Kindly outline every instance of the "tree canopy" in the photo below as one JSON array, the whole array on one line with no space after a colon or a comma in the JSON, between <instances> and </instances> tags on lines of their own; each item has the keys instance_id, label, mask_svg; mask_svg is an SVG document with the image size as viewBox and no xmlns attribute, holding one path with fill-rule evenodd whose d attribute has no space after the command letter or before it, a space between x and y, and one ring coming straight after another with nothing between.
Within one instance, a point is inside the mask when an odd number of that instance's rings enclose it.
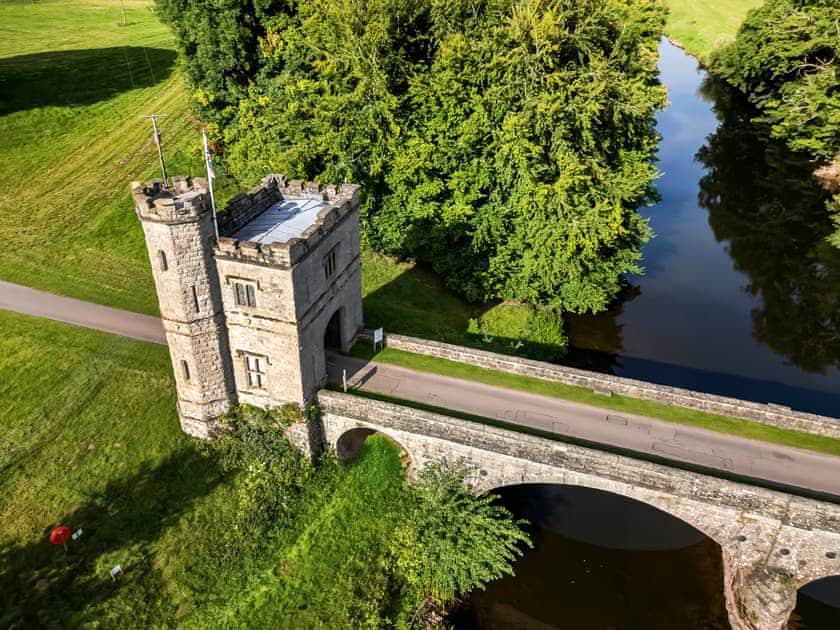
<instances>
[{"instance_id":1,"label":"tree canopy","mask_svg":"<svg viewBox=\"0 0 840 630\"><path fill-rule=\"evenodd\" d=\"M430 263L448 285L472 300L505 299L579 312L603 310L615 296L625 273L640 272L640 248L652 233L635 209L653 198L655 132L652 114L665 103L665 93L657 78L657 47L663 24L662 8L646 0L317 0L307 2L158 0L162 15L173 27L186 60L201 116L214 124L224 147L223 165L245 186L269 170L321 181L353 180L365 185L364 230L368 242L385 253Z\"/></svg>"},{"instance_id":2,"label":"tree canopy","mask_svg":"<svg viewBox=\"0 0 840 630\"><path fill-rule=\"evenodd\" d=\"M713 58L713 69L746 94L751 102L762 111L761 118L771 125L773 135L786 141L792 149L806 152L819 159L829 160L840 154L840 66L837 59L840 54L840 6L836 0L766 0L762 6L750 12L739 30L736 40Z\"/></svg>"}]
</instances>

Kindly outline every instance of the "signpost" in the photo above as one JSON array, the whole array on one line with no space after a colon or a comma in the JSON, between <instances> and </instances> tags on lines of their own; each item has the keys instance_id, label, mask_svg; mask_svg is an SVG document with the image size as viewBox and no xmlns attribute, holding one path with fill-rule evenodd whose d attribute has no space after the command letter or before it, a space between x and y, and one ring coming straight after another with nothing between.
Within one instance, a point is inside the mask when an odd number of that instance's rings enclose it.
<instances>
[{"instance_id":1,"label":"signpost","mask_svg":"<svg viewBox=\"0 0 840 630\"><path fill-rule=\"evenodd\" d=\"M373 348L375 353L377 347L378 343L381 350L384 344L384 328L378 328L373 331L374 332L373 341Z\"/></svg>"}]
</instances>

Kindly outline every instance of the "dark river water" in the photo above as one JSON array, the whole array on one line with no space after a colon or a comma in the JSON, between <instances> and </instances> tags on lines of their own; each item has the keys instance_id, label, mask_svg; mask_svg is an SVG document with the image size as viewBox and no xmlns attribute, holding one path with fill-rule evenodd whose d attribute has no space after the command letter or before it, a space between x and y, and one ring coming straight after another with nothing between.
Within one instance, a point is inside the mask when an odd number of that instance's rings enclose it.
<instances>
[{"instance_id":1,"label":"dark river water","mask_svg":"<svg viewBox=\"0 0 840 630\"><path fill-rule=\"evenodd\" d=\"M833 228L824 208L825 195L811 175L812 166L777 143L766 141L765 132L749 121L754 114L736 95L711 81L693 58L664 41L660 61L661 79L668 88L670 105L656 118L661 140L659 154L659 204L639 211L649 219L656 236L644 249L645 275L630 278L624 298L610 311L596 316L567 318L571 343L591 366L642 379L764 402L773 402L832 416L840 416L840 250L824 241Z\"/></svg>"},{"instance_id":2,"label":"dark river water","mask_svg":"<svg viewBox=\"0 0 840 630\"><path fill-rule=\"evenodd\" d=\"M660 65L662 81L668 86L670 106L658 116L661 203L644 210L657 236L644 250L646 275L632 278L623 300L605 315L572 318L568 323L577 361L614 373L839 416L840 408L840 251L824 242L832 228L824 209L824 194L810 177L810 165L767 139L749 119L754 115L732 92L710 81L693 58L664 41ZM504 488L496 493L516 517L527 519L534 546L515 564L515 573L471 594L451 616L457 629L676 630L712 630L729 628L725 608L720 548L710 539L679 520L646 505L611 494L567 486L527 485ZM840 630L840 580L837 576L800 588L790 628Z\"/></svg>"}]
</instances>

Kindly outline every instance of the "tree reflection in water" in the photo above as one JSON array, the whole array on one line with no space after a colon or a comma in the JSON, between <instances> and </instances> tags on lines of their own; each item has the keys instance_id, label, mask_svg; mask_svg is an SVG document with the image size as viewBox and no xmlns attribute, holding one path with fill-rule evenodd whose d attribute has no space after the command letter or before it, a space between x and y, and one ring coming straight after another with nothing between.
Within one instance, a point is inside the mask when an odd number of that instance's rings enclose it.
<instances>
[{"instance_id":1,"label":"tree reflection in water","mask_svg":"<svg viewBox=\"0 0 840 630\"><path fill-rule=\"evenodd\" d=\"M753 335L805 371L824 373L829 366L840 367L840 251L825 240L834 230L825 207L827 196L812 175L813 165L799 155L793 154L780 143L768 139L767 129L750 121L754 114L741 95L719 81L707 78L701 89L702 96L713 105L721 124L695 156L708 170L700 182L699 205L708 210L710 225L718 241L728 241L727 249L736 268L749 276L750 281L745 290L761 299L762 306L752 310Z\"/></svg>"}]
</instances>

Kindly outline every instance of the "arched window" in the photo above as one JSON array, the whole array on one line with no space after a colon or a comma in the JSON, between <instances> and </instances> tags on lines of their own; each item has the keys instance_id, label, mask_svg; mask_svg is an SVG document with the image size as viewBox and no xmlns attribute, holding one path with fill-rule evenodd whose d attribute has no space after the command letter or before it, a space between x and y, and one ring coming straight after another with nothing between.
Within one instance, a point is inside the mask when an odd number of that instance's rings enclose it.
<instances>
[{"instance_id":1,"label":"arched window","mask_svg":"<svg viewBox=\"0 0 840 630\"><path fill-rule=\"evenodd\" d=\"M158 255L159 257L160 267L162 271L167 271L168 267L167 258L165 252L159 249Z\"/></svg>"}]
</instances>

